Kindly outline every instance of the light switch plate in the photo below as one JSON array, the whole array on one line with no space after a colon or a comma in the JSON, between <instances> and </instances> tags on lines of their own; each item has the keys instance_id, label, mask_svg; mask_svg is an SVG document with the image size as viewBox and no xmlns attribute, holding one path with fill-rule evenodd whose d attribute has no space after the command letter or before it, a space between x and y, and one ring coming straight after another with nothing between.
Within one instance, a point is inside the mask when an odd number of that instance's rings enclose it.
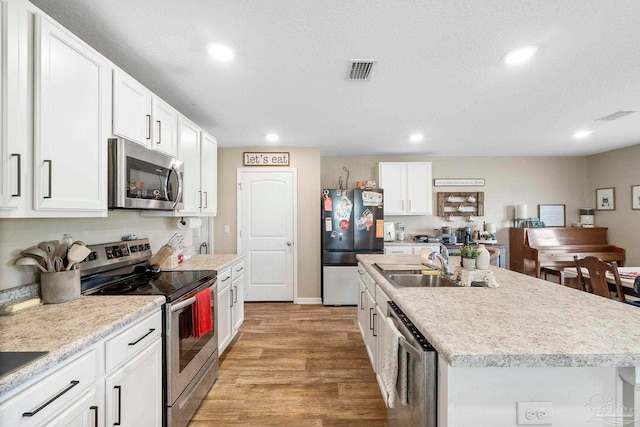
<instances>
[{"instance_id":1,"label":"light switch plate","mask_svg":"<svg viewBox=\"0 0 640 427\"><path fill-rule=\"evenodd\" d=\"M553 417L553 405L551 401L530 401L526 402L516 402L517 420L517 425L552 425Z\"/></svg>"}]
</instances>

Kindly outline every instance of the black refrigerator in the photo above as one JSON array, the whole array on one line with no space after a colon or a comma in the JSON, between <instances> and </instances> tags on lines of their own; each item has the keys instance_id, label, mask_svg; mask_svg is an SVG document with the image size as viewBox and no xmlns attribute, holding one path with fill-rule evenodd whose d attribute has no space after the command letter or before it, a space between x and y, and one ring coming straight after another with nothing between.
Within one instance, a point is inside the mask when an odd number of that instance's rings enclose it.
<instances>
[{"instance_id":1,"label":"black refrigerator","mask_svg":"<svg viewBox=\"0 0 640 427\"><path fill-rule=\"evenodd\" d=\"M358 293L357 254L380 254L384 252L383 229L384 220L383 207L383 193L381 189L373 190L349 189L351 190L323 189L321 201L322 255L322 297L324 305L357 305Z\"/></svg>"}]
</instances>

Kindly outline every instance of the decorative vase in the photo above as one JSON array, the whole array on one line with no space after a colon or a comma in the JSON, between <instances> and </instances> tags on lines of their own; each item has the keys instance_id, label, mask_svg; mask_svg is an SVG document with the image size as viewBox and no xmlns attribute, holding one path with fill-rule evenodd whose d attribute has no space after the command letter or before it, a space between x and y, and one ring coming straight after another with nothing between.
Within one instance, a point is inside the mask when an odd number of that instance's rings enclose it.
<instances>
[{"instance_id":1,"label":"decorative vase","mask_svg":"<svg viewBox=\"0 0 640 427\"><path fill-rule=\"evenodd\" d=\"M56 304L71 301L79 297L81 289L80 272L79 268L67 271L43 273L40 276L40 288L41 298L45 304Z\"/></svg>"},{"instance_id":2,"label":"decorative vase","mask_svg":"<svg viewBox=\"0 0 640 427\"><path fill-rule=\"evenodd\" d=\"M462 258L462 260L463 268L467 270L473 270L476 266L476 259L468 258Z\"/></svg>"},{"instance_id":3,"label":"decorative vase","mask_svg":"<svg viewBox=\"0 0 640 427\"><path fill-rule=\"evenodd\" d=\"M479 244L479 249L480 253L478 255L476 259L476 268L481 270L485 270L488 269L490 262L490 255L488 251L483 244Z\"/></svg>"}]
</instances>

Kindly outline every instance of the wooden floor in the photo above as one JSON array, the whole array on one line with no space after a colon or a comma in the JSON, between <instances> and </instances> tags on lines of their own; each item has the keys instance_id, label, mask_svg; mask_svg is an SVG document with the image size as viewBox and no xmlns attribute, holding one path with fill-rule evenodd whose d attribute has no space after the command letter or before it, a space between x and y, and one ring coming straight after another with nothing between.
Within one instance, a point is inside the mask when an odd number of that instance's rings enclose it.
<instances>
[{"instance_id":1,"label":"wooden floor","mask_svg":"<svg viewBox=\"0 0 640 427\"><path fill-rule=\"evenodd\" d=\"M321 305L298 305L287 303L246 303L245 308L245 321L240 330L238 340L226 350L220 361L220 376L191 422L189 427L212 426L277 426L281 427L332 426L386 426L386 410L358 328L356 307L325 307Z\"/></svg>"}]
</instances>

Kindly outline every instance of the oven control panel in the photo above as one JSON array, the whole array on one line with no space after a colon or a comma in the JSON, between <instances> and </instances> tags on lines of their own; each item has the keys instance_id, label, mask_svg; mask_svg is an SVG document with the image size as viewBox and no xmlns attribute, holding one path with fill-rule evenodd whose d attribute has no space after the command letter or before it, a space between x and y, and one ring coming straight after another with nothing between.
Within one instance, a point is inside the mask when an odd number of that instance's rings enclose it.
<instances>
[{"instance_id":1,"label":"oven control panel","mask_svg":"<svg viewBox=\"0 0 640 427\"><path fill-rule=\"evenodd\" d=\"M105 266L110 266L107 268L113 268L114 264L130 264L145 261L151 258L152 253L149 241L147 238L109 243L87 246L92 251L82 262L78 264L83 276L103 270Z\"/></svg>"}]
</instances>

